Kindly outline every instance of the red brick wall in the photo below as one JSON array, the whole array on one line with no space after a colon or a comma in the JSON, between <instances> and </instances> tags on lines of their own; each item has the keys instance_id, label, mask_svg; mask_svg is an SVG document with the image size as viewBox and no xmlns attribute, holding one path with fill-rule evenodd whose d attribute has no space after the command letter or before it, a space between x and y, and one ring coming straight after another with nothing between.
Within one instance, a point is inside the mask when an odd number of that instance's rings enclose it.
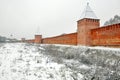
<instances>
[{"instance_id":1,"label":"red brick wall","mask_svg":"<svg viewBox=\"0 0 120 80\"><path fill-rule=\"evenodd\" d=\"M42 39L42 43L45 44L64 44L73 45L77 45L77 33L72 33L70 34L66 34L54 37L46 38Z\"/></svg>"},{"instance_id":2,"label":"red brick wall","mask_svg":"<svg viewBox=\"0 0 120 80\"><path fill-rule=\"evenodd\" d=\"M35 35L35 39L28 40L22 39L23 42L36 43L51 44L61 44L74 45L78 45L93 46L117 46L115 45L120 46L120 23L118 24L108 25L110 26L99 27L99 19L81 19L83 20L79 20L77 23L77 32L75 33L66 34L54 37L44 38L42 40L42 35Z\"/></svg>"},{"instance_id":3,"label":"red brick wall","mask_svg":"<svg viewBox=\"0 0 120 80\"><path fill-rule=\"evenodd\" d=\"M119 45L120 45L120 22L119 24L115 24L103 27L95 29L92 29L91 31L92 45L94 45L101 46L99 45L103 46L101 45L106 46L112 45L110 46Z\"/></svg>"},{"instance_id":4,"label":"red brick wall","mask_svg":"<svg viewBox=\"0 0 120 80\"><path fill-rule=\"evenodd\" d=\"M86 19L82 19L78 21L77 22L77 33L78 31L77 37L77 41L78 43L76 44L81 45L90 46L91 44L91 39L90 34L91 36L90 31L92 29L94 29L99 27L99 19L92 19L84 18Z\"/></svg>"},{"instance_id":5,"label":"red brick wall","mask_svg":"<svg viewBox=\"0 0 120 80\"><path fill-rule=\"evenodd\" d=\"M33 43L36 41L33 39L30 40L26 40L23 42Z\"/></svg>"}]
</instances>

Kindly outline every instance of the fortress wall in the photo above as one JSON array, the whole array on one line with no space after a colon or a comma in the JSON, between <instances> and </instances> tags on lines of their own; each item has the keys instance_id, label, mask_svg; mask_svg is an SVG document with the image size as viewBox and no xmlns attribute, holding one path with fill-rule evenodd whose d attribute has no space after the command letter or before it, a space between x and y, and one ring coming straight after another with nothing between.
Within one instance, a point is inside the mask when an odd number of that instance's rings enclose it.
<instances>
[{"instance_id":1,"label":"fortress wall","mask_svg":"<svg viewBox=\"0 0 120 80\"><path fill-rule=\"evenodd\" d=\"M69 34L64 34L59 36L46 38L43 38L42 41L43 44L64 44L73 45L77 45L77 33L71 33Z\"/></svg>"},{"instance_id":2,"label":"fortress wall","mask_svg":"<svg viewBox=\"0 0 120 80\"><path fill-rule=\"evenodd\" d=\"M120 23L117 23L119 24L115 24L106 26L100 28L92 29L91 32L92 45L99 46L116 46L120 45Z\"/></svg>"},{"instance_id":3,"label":"fortress wall","mask_svg":"<svg viewBox=\"0 0 120 80\"><path fill-rule=\"evenodd\" d=\"M31 40L26 40L23 42L33 43L36 41L33 39L29 39Z\"/></svg>"}]
</instances>

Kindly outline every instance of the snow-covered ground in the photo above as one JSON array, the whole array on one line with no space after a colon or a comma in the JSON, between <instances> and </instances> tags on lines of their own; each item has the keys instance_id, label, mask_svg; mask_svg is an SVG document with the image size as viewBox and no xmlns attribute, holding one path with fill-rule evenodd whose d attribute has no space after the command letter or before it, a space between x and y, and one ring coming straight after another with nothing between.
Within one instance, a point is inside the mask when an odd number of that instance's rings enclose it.
<instances>
[{"instance_id":1,"label":"snow-covered ground","mask_svg":"<svg viewBox=\"0 0 120 80\"><path fill-rule=\"evenodd\" d=\"M72 46L52 45L42 45L38 44L18 43L3 43L5 44L0 44L0 80L86 80L84 79L89 80L95 79L104 80L120 79L118 76L120 75L120 50L119 48L116 49L112 48L92 47L86 47L78 46L80 47Z\"/></svg>"},{"instance_id":2,"label":"snow-covered ground","mask_svg":"<svg viewBox=\"0 0 120 80\"><path fill-rule=\"evenodd\" d=\"M46 56L42 54L41 53L40 51L38 52L35 46L23 44L19 43L20 44L12 44L8 43L10 44L3 44L0 48L0 80L75 80L72 77L73 72L72 71L71 69L67 68L64 64L60 64L50 61L50 59ZM83 76L82 75L78 73L77 75L80 80Z\"/></svg>"}]
</instances>

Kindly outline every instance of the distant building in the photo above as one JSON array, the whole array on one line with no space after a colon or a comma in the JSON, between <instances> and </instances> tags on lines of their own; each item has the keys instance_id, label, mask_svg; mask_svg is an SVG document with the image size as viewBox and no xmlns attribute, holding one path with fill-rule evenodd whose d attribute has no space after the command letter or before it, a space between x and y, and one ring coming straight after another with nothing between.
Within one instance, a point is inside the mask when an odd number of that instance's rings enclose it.
<instances>
[{"instance_id":1,"label":"distant building","mask_svg":"<svg viewBox=\"0 0 120 80\"><path fill-rule=\"evenodd\" d=\"M6 40L6 38L1 36L0 37L0 42L5 42Z\"/></svg>"}]
</instances>

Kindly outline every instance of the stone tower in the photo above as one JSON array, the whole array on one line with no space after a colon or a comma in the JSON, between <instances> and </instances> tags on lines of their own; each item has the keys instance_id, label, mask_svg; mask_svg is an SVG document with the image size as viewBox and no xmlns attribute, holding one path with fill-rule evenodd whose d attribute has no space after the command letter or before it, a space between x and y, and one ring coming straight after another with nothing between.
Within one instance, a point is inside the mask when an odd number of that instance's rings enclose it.
<instances>
[{"instance_id":1,"label":"stone tower","mask_svg":"<svg viewBox=\"0 0 120 80\"><path fill-rule=\"evenodd\" d=\"M91 35L90 30L93 29L97 28L101 25L99 25L99 20L96 16L94 12L92 10L89 5L89 3L87 3L87 5L81 16L80 20L77 21L77 45L79 45L90 46L91 44Z\"/></svg>"},{"instance_id":2,"label":"stone tower","mask_svg":"<svg viewBox=\"0 0 120 80\"><path fill-rule=\"evenodd\" d=\"M42 35L35 35L35 41L33 42L38 43L42 43Z\"/></svg>"},{"instance_id":3,"label":"stone tower","mask_svg":"<svg viewBox=\"0 0 120 80\"><path fill-rule=\"evenodd\" d=\"M38 25L35 37L35 39L34 43L42 43L42 35L40 35L40 27Z\"/></svg>"}]
</instances>

